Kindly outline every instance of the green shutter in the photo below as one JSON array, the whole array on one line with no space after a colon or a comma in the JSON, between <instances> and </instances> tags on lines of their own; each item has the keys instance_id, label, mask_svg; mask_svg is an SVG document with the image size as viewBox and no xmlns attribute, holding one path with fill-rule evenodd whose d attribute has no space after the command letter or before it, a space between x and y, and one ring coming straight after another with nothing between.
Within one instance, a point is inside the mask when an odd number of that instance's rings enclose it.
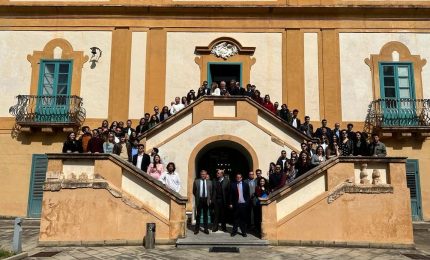
<instances>
[{"instance_id":1,"label":"green shutter","mask_svg":"<svg viewBox=\"0 0 430 260\"><path fill-rule=\"evenodd\" d=\"M46 174L48 161L46 154L34 154L32 160L31 176L29 196L28 211L28 216L34 218L40 218L43 195L43 185L45 181Z\"/></svg>"},{"instance_id":2,"label":"green shutter","mask_svg":"<svg viewBox=\"0 0 430 260\"><path fill-rule=\"evenodd\" d=\"M418 164L418 160L407 160L406 166L406 170L407 186L410 190L411 205L412 217L414 221L417 221L422 220L421 203L420 184L419 179Z\"/></svg>"}]
</instances>

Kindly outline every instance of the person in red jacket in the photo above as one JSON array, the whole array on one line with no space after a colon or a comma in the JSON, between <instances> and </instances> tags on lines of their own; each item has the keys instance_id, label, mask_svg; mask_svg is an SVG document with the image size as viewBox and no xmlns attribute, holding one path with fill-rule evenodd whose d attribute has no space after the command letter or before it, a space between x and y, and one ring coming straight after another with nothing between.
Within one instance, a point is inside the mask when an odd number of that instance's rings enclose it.
<instances>
[{"instance_id":1,"label":"person in red jacket","mask_svg":"<svg viewBox=\"0 0 430 260\"><path fill-rule=\"evenodd\" d=\"M263 102L263 106L270 111L275 114L276 114L276 112L275 108L273 104L270 100L270 96L269 95L265 95L264 101Z\"/></svg>"}]
</instances>

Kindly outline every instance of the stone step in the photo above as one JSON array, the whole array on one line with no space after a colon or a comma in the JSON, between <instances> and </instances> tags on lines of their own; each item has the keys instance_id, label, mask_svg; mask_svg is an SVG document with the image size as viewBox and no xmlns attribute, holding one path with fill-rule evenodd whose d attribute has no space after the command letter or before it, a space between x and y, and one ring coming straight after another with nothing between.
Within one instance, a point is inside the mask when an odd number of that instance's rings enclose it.
<instances>
[{"instance_id":1,"label":"stone step","mask_svg":"<svg viewBox=\"0 0 430 260\"><path fill-rule=\"evenodd\" d=\"M243 237L239 232L236 236L232 237L229 232L216 231L215 233L211 232L208 234L201 232L195 236L191 230L187 230L186 237L176 240L176 247L181 248L206 247L204 248L217 247L246 247L265 246L269 246L269 241L260 239L252 234L246 234L249 236Z\"/></svg>"},{"instance_id":2,"label":"stone step","mask_svg":"<svg viewBox=\"0 0 430 260\"><path fill-rule=\"evenodd\" d=\"M413 227L414 231L426 231L430 232L430 222L426 221L423 221L419 222L413 222Z\"/></svg>"},{"instance_id":3,"label":"stone step","mask_svg":"<svg viewBox=\"0 0 430 260\"><path fill-rule=\"evenodd\" d=\"M23 229L39 229L40 227L40 219L38 218L24 218L22 224ZM0 229L13 229L14 227L14 218L1 218L0 221Z\"/></svg>"}]
</instances>

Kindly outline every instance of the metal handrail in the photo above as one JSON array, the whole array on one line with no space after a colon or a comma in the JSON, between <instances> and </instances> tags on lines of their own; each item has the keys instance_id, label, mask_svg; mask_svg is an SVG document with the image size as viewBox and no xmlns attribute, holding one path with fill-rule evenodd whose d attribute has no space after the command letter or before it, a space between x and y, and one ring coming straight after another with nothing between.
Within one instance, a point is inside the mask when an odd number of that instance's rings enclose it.
<instances>
[{"instance_id":1,"label":"metal handrail","mask_svg":"<svg viewBox=\"0 0 430 260\"><path fill-rule=\"evenodd\" d=\"M85 119L86 113L85 109L83 107L83 100L81 97L74 95L59 95L55 96L41 95L42 96L34 95L17 95L18 103L9 108L9 113L15 117L18 124L66 124L81 125Z\"/></svg>"},{"instance_id":2,"label":"metal handrail","mask_svg":"<svg viewBox=\"0 0 430 260\"><path fill-rule=\"evenodd\" d=\"M386 98L384 99L378 99L371 102L368 108L368 111L365 122L365 127L364 131L371 134L374 130L386 127L421 127L430 126L430 99L393 98Z\"/></svg>"}]
</instances>

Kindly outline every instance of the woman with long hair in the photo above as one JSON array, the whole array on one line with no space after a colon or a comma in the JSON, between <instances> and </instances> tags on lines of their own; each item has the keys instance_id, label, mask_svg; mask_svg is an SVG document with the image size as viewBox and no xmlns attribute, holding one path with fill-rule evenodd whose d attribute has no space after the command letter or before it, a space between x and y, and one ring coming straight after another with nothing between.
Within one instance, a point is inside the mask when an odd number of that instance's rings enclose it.
<instances>
[{"instance_id":1,"label":"woman with long hair","mask_svg":"<svg viewBox=\"0 0 430 260\"><path fill-rule=\"evenodd\" d=\"M353 142L348 137L348 133L346 130L342 130L341 133L341 140L339 144L339 149L341 157L342 156L352 156L354 151L353 150Z\"/></svg>"},{"instance_id":2,"label":"woman with long hair","mask_svg":"<svg viewBox=\"0 0 430 260\"><path fill-rule=\"evenodd\" d=\"M317 166L326 160L326 159L323 147L321 145L317 147L316 152L316 153L312 155L311 160L311 165L313 166Z\"/></svg>"},{"instance_id":3,"label":"woman with long hair","mask_svg":"<svg viewBox=\"0 0 430 260\"><path fill-rule=\"evenodd\" d=\"M115 137L113 132L110 132L109 131L107 140L103 143L103 149L104 153L113 153L113 149L115 144L114 142L114 139Z\"/></svg>"},{"instance_id":4,"label":"woman with long hair","mask_svg":"<svg viewBox=\"0 0 430 260\"><path fill-rule=\"evenodd\" d=\"M74 132L70 132L68 136L66 141L64 142L62 150L63 153L82 153L83 151L83 149L81 144L82 143L77 140L76 139L76 135Z\"/></svg>"},{"instance_id":5,"label":"woman with long hair","mask_svg":"<svg viewBox=\"0 0 430 260\"><path fill-rule=\"evenodd\" d=\"M275 172L275 170L276 166L274 162L271 162L269 165L269 169L267 175L268 176L269 176Z\"/></svg>"},{"instance_id":6,"label":"woman with long hair","mask_svg":"<svg viewBox=\"0 0 430 260\"><path fill-rule=\"evenodd\" d=\"M169 117L171 116L169 109L167 106L164 106L162 109L162 110L160 114L160 122L161 122L165 120Z\"/></svg>"},{"instance_id":7,"label":"woman with long hair","mask_svg":"<svg viewBox=\"0 0 430 260\"><path fill-rule=\"evenodd\" d=\"M115 131L118 125L118 122L117 121L113 121L110 126L109 129L111 131Z\"/></svg>"},{"instance_id":8,"label":"woman with long hair","mask_svg":"<svg viewBox=\"0 0 430 260\"><path fill-rule=\"evenodd\" d=\"M273 113L276 114L276 109L274 107L273 103L271 102L270 97L269 95L265 95L264 100L262 105L267 109Z\"/></svg>"},{"instance_id":9,"label":"woman with long hair","mask_svg":"<svg viewBox=\"0 0 430 260\"><path fill-rule=\"evenodd\" d=\"M141 135L142 134L148 129L148 125L145 118L144 117L140 119L139 124L136 128L136 132L137 136Z\"/></svg>"},{"instance_id":10,"label":"woman with long hair","mask_svg":"<svg viewBox=\"0 0 430 260\"><path fill-rule=\"evenodd\" d=\"M158 180L163 172L164 172L164 167L161 161L161 157L157 154L156 154L153 159L153 163L150 163L147 169L147 173L154 178Z\"/></svg>"},{"instance_id":11,"label":"woman with long hair","mask_svg":"<svg viewBox=\"0 0 430 260\"><path fill-rule=\"evenodd\" d=\"M181 102L184 106L185 107L189 105L188 101L186 96L184 96L181 98Z\"/></svg>"},{"instance_id":12,"label":"woman with long hair","mask_svg":"<svg viewBox=\"0 0 430 260\"><path fill-rule=\"evenodd\" d=\"M107 133L109 130L109 124L108 120L104 120L102 121L101 130L101 134Z\"/></svg>"},{"instance_id":13,"label":"woman with long hair","mask_svg":"<svg viewBox=\"0 0 430 260\"><path fill-rule=\"evenodd\" d=\"M254 93L254 94L252 98L254 100L258 103L262 105L263 103L263 98L260 96L261 94L259 90L255 90Z\"/></svg>"},{"instance_id":14,"label":"woman with long hair","mask_svg":"<svg viewBox=\"0 0 430 260\"><path fill-rule=\"evenodd\" d=\"M197 99L195 95L194 91L190 91L187 95L187 100L188 104L191 104L192 103Z\"/></svg>"},{"instance_id":15,"label":"woman with long hair","mask_svg":"<svg viewBox=\"0 0 430 260\"><path fill-rule=\"evenodd\" d=\"M326 159L331 159L329 158L335 157L340 155L339 146L337 141L334 141L330 143L326 149L325 155L326 153Z\"/></svg>"},{"instance_id":16,"label":"woman with long hair","mask_svg":"<svg viewBox=\"0 0 430 260\"><path fill-rule=\"evenodd\" d=\"M358 131L355 133L356 137L354 143L353 151L353 155L356 156L364 156L368 155L368 145L367 141L365 137L361 132Z\"/></svg>"},{"instance_id":17,"label":"woman with long hair","mask_svg":"<svg viewBox=\"0 0 430 260\"><path fill-rule=\"evenodd\" d=\"M150 129L156 126L156 124L160 123L159 122L159 120L157 116L156 115L152 115L148 124L148 129Z\"/></svg>"},{"instance_id":18,"label":"woman with long hair","mask_svg":"<svg viewBox=\"0 0 430 260\"><path fill-rule=\"evenodd\" d=\"M299 154L298 160L296 164L297 173L296 178L304 174L312 168L312 166L310 163L309 154L303 151Z\"/></svg>"},{"instance_id":19,"label":"woman with long hair","mask_svg":"<svg viewBox=\"0 0 430 260\"><path fill-rule=\"evenodd\" d=\"M264 178L260 178L255 189L255 195L254 197L255 199L253 203L255 204L256 210L254 210L255 218L254 218L256 223L254 223L256 230L258 234L261 234L262 208L261 207L260 199L265 199L269 196L270 192L268 187L268 183L266 179Z\"/></svg>"}]
</instances>

